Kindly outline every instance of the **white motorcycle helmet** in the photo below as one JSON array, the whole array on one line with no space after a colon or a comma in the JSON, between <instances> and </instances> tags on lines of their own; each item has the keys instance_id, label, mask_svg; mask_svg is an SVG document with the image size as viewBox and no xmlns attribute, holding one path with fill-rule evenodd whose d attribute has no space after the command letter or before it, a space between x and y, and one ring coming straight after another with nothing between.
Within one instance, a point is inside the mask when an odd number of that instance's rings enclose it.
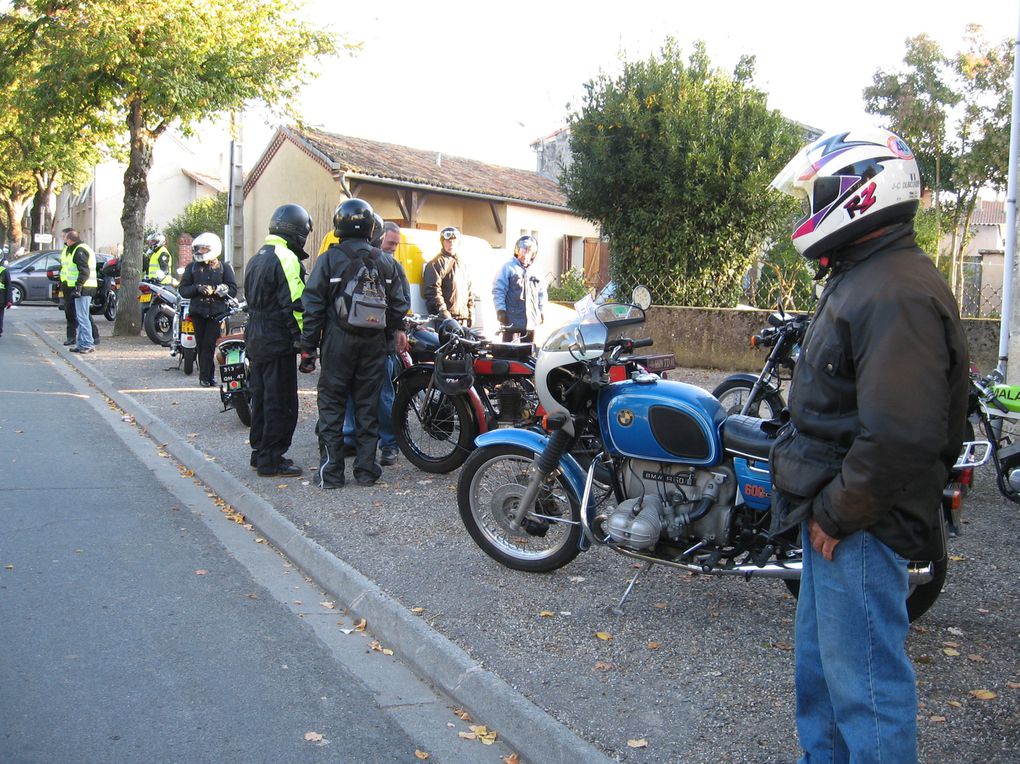
<instances>
[{"instance_id":1,"label":"white motorcycle helmet","mask_svg":"<svg viewBox=\"0 0 1020 764\"><path fill-rule=\"evenodd\" d=\"M192 250L193 260L197 262L211 262L217 260L220 256L222 249L221 239L216 234L209 232L205 232L196 237L193 241L192 246Z\"/></svg>"},{"instance_id":2,"label":"white motorcycle helmet","mask_svg":"<svg viewBox=\"0 0 1020 764\"><path fill-rule=\"evenodd\" d=\"M912 151L901 138L885 129L869 129L828 133L802 149L772 181L772 187L802 201L806 215L796 223L791 238L796 249L806 258L815 259L870 232L889 224L908 221L915 216L921 196L920 173Z\"/></svg>"}]
</instances>

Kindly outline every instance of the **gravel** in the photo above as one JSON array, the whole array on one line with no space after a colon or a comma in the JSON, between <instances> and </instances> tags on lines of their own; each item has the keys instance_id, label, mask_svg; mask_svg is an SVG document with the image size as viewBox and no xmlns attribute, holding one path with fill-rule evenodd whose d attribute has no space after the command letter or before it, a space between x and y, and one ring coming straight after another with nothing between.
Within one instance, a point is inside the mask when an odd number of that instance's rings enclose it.
<instances>
[{"instance_id":1,"label":"gravel","mask_svg":"<svg viewBox=\"0 0 1020 764\"><path fill-rule=\"evenodd\" d=\"M185 377L167 351L141 338L105 338L98 352L86 360L265 499L313 539L362 572L408 608L421 608L428 623L557 719L619 762L783 762L797 759L793 695L793 624L795 602L781 582L709 577L655 567L641 577L621 617L609 613L635 571L631 561L603 549L592 550L557 572L538 575L507 570L483 554L465 532L456 508L456 475L422 474L401 458L375 487L322 492L306 479L259 479L248 465L247 432L232 411L221 414L217 390L199 388L196 377ZM914 625L907 647L917 670L921 709L919 720L921 761L1014 762L1020 759L1020 607L1020 561L1008 546L1018 527L1018 507L1000 498L986 466L968 500L963 535L951 541L952 560L944 592L933 608ZM317 463L314 375L301 375L301 415L290 456L309 473ZM8 318L33 321L52 335L63 333L62 316L39 309L21 309ZM669 376L711 389L726 371L684 369ZM988 689L996 697L983 701L970 692ZM647 740L645 749L627 744Z\"/></svg>"}]
</instances>

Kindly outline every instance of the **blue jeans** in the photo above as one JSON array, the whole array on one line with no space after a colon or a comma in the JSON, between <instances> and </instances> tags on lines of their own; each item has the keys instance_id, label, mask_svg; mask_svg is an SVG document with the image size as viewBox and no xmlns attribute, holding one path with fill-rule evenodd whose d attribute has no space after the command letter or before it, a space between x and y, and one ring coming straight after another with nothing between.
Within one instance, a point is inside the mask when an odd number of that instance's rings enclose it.
<instances>
[{"instance_id":1,"label":"blue jeans","mask_svg":"<svg viewBox=\"0 0 1020 764\"><path fill-rule=\"evenodd\" d=\"M804 560L795 627L796 652L795 661L796 710L799 741L804 752L800 764L910 764L917 761L916 726L917 702L914 671L904 647L910 626L905 605L908 592L907 561L872 535L862 530L839 541L831 562L811 547L806 522L802 527Z\"/></svg>"},{"instance_id":2,"label":"blue jeans","mask_svg":"<svg viewBox=\"0 0 1020 764\"><path fill-rule=\"evenodd\" d=\"M380 449L397 448L396 440L393 432L392 409L395 393L393 381L395 358L394 354L388 354L386 358L385 375L380 392L379 403L379 439ZM343 428L344 444L350 446L354 446L354 405L352 399L349 395Z\"/></svg>"},{"instance_id":3,"label":"blue jeans","mask_svg":"<svg viewBox=\"0 0 1020 764\"><path fill-rule=\"evenodd\" d=\"M75 313L77 322L76 345L78 350L94 349L94 339L92 335L91 322L89 309L91 304L92 298L91 296L74 297Z\"/></svg>"}]
</instances>

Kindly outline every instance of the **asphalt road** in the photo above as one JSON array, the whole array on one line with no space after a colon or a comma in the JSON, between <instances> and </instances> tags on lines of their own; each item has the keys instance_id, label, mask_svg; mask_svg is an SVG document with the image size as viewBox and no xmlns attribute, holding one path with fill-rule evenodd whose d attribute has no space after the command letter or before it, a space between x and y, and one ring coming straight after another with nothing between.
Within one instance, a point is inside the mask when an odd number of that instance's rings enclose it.
<instances>
[{"instance_id":1,"label":"asphalt road","mask_svg":"<svg viewBox=\"0 0 1020 764\"><path fill-rule=\"evenodd\" d=\"M458 736L470 726L453 713L451 699L438 695L394 659L332 598L307 581L295 567L220 510L223 503L125 421L74 369L19 329L15 319L0 340L0 716L0 762L38 762L417 762L421 753L438 762L497 762L512 751L501 743L489 747Z\"/></svg>"},{"instance_id":2,"label":"asphalt road","mask_svg":"<svg viewBox=\"0 0 1020 764\"><path fill-rule=\"evenodd\" d=\"M432 628L467 651L471 657L611 758L623 762L779 762L795 760L798 752L793 719L792 649L795 602L780 582L723 579L656 569L639 582L622 618L609 613L633 572L630 561L604 550L591 551L552 575L530 575L504 569L471 543L456 514L456 475L426 475L400 461L375 488L322 493L306 480L259 480L247 467L247 433L231 412L219 413L218 395L173 368L168 354L142 338L113 338L81 366L96 369L293 522L307 536L375 582L405 608L416 608ZM1011 545L1020 524L1020 508L1003 500L983 474L968 501L964 535L952 541L950 575L940 600L913 628L907 648L916 665L921 702L920 743L922 761L1011 762L1020 760L1020 624L1020 562ZM302 377L302 414L290 456L308 469L316 464L314 378ZM29 316L55 338L62 330L58 316L23 308L12 315L16 326ZM710 388L725 372L679 370L678 377ZM971 692L985 689L995 696L984 700Z\"/></svg>"}]
</instances>

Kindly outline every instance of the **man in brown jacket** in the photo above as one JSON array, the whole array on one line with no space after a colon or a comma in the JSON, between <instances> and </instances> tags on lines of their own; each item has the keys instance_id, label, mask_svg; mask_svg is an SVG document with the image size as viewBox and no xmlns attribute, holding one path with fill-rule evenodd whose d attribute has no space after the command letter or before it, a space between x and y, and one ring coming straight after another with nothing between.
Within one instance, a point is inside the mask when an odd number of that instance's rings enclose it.
<instances>
[{"instance_id":1,"label":"man in brown jacket","mask_svg":"<svg viewBox=\"0 0 1020 764\"><path fill-rule=\"evenodd\" d=\"M458 255L460 246L460 231L454 227L446 227L440 231L441 251L425 265L423 276L423 295L429 314L436 314L441 319L454 318L463 325L469 327L474 323L475 300L474 288L468 266Z\"/></svg>"}]
</instances>

